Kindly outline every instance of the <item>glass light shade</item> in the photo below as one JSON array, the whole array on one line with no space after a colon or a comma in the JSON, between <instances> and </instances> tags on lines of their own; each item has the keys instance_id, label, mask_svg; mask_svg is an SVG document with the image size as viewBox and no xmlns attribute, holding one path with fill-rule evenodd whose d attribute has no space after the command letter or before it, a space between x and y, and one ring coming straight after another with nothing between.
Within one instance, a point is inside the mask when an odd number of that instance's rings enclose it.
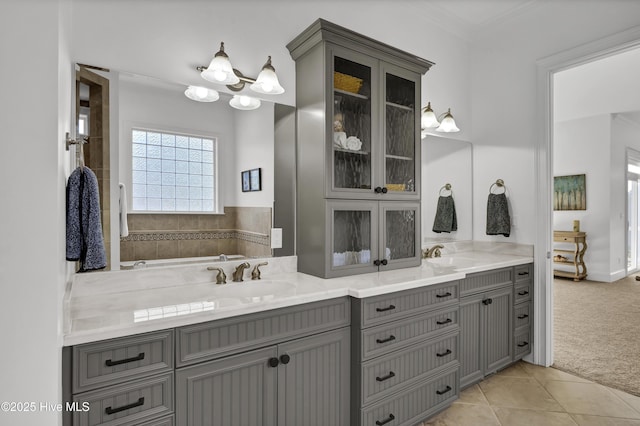
<instances>
[{"instance_id":1,"label":"glass light shade","mask_svg":"<svg viewBox=\"0 0 640 426\"><path fill-rule=\"evenodd\" d=\"M450 109L449 109L444 118L443 118L439 127L435 129L435 131L440 132L459 132L460 130L456 125L452 115L451 116Z\"/></svg>"},{"instance_id":2,"label":"glass light shade","mask_svg":"<svg viewBox=\"0 0 640 426\"><path fill-rule=\"evenodd\" d=\"M185 92L185 96L192 100L200 102L213 102L219 100L219 95L217 91L203 87L197 86L189 86Z\"/></svg>"},{"instance_id":3,"label":"glass light shade","mask_svg":"<svg viewBox=\"0 0 640 426\"><path fill-rule=\"evenodd\" d=\"M259 108L262 102L258 99L243 95L234 95L232 99L230 100L229 104L234 108L241 110L251 110Z\"/></svg>"},{"instance_id":4,"label":"glass light shade","mask_svg":"<svg viewBox=\"0 0 640 426\"><path fill-rule=\"evenodd\" d=\"M263 67L255 82L250 87L253 91L264 94L280 94L284 93L284 88L280 84L274 68L271 64L271 56L269 56L267 61Z\"/></svg>"},{"instance_id":5,"label":"glass light shade","mask_svg":"<svg viewBox=\"0 0 640 426\"><path fill-rule=\"evenodd\" d=\"M233 68L228 57L224 51L224 43L221 43L220 50L217 52L207 68L201 72L201 76L206 80L214 83L228 85L236 84L240 81L233 71Z\"/></svg>"},{"instance_id":6,"label":"glass light shade","mask_svg":"<svg viewBox=\"0 0 640 426\"><path fill-rule=\"evenodd\" d=\"M427 106L423 109L421 117L421 129L434 128L440 125L435 114L431 108L430 101Z\"/></svg>"}]
</instances>

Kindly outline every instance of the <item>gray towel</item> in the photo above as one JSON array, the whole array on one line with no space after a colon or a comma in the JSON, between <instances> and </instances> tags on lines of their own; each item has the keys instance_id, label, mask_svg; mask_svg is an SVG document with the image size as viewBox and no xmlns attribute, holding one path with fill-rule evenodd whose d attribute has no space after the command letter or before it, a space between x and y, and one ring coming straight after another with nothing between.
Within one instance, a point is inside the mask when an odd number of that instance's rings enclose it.
<instances>
[{"instance_id":1,"label":"gray towel","mask_svg":"<svg viewBox=\"0 0 640 426\"><path fill-rule=\"evenodd\" d=\"M66 190L66 259L70 261L80 261L79 272L106 268L106 253L104 245L100 213L99 191L97 178L91 169L78 167L69 177Z\"/></svg>"},{"instance_id":2,"label":"gray towel","mask_svg":"<svg viewBox=\"0 0 640 426\"><path fill-rule=\"evenodd\" d=\"M438 199L437 208L433 226L433 232L439 233L444 232L448 233L453 231L457 231L457 218L453 196L440 196Z\"/></svg>"},{"instance_id":3,"label":"gray towel","mask_svg":"<svg viewBox=\"0 0 640 426\"><path fill-rule=\"evenodd\" d=\"M503 235L508 238L510 234L510 218L508 208L508 202L505 193L497 194L490 193L488 198L487 211L486 234L489 235Z\"/></svg>"}]
</instances>

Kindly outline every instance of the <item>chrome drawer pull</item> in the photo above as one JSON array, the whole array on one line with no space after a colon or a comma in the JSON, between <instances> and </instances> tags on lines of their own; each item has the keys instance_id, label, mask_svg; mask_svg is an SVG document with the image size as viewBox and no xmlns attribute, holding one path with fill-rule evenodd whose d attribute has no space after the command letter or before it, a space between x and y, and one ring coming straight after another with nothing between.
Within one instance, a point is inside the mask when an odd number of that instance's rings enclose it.
<instances>
[{"instance_id":1,"label":"chrome drawer pull","mask_svg":"<svg viewBox=\"0 0 640 426\"><path fill-rule=\"evenodd\" d=\"M526 314L521 314L523 315L520 315L516 318L520 319L523 319L528 318L528 315Z\"/></svg>"},{"instance_id":2,"label":"chrome drawer pull","mask_svg":"<svg viewBox=\"0 0 640 426\"><path fill-rule=\"evenodd\" d=\"M395 416L393 414L389 414L389 416L387 419L380 421L381 420L376 421L376 425L378 426L382 426L383 425L390 422L395 419Z\"/></svg>"},{"instance_id":3,"label":"chrome drawer pull","mask_svg":"<svg viewBox=\"0 0 640 426\"><path fill-rule=\"evenodd\" d=\"M520 343L516 346L520 347L523 347L528 345L528 342L526 341L524 341Z\"/></svg>"},{"instance_id":4,"label":"chrome drawer pull","mask_svg":"<svg viewBox=\"0 0 640 426\"><path fill-rule=\"evenodd\" d=\"M436 394L441 395L442 395L452 390L453 389L449 386L445 386L447 387L444 390L440 391L441 390L436 391Z\"/></svg>"},{"instance_id":5,"label":"chrome drawer pull","mask_svg":"<svg viewBox=\"0 0 640 426\"><path fill-rule=\"evenodd\" d=\"M453 321L449 318L445 319L447 320L441 321L436 321L437 325L442 325L447 324L452 322Z\"/></svg>"},{"instance_id":6,"label":"chrome drawer pull","mask_svg":"<svg viewBox=\"0 0 640 426\"><path fill-rule=\"evenodd\" d=\"M390 335L388 338L384 339L376 339L376 342L379 344L386 343L395 340L395 336L394 335Z\"/></svg>"},{"instance_id":7,"label":"chrome drawer pull","mask_svg":"<svg viewBox=\"0 0 640 426\"><path fill-rule=\"evenodd\" d=\"M395 305L389 305L388 307L384 308L376 308L376 311L379 312L383 312L395 309L396 308Z\"/></svg>"},{"instance_id":8,"label":"chrome drawer pull","mask_svg":"<svg viewBox=\"0 0 640 426\"><path fill-rule=\"evenodd\" d=\"M523 296L529 294L529 292L527 291L521 291L523 292L518 292L518 296L519 295Z\"/></svg>"},{"instance_id":9,"label":"chrome drawer pull","mask_svg":"<svg viewBox=\"0 0 640 426\"><path fill-rule=\"evenodd\" d=\"M388 375L381 377L376 377L376 381L381 382L385 381L394 377L395 377L395 373L392 371L390 371Z\"/></svg>"},{"instance_id":10,"label":"chrome drawer pull","mask_svg":"<svg viewBox=\"0 0 640 426\"><path fill-rule=\"evenodd\" d=\"M452 353L453 352L449 349L448 349L443 353L436 353L436 356L439 357L443 357L448 355Z\"/></svg>"},{"instance_id":11,"label":"chrome drawer pull","mask_svg":"<svg viewBox=\"0 0 640 426\"><path fill-rule=\"evenodd\" d=\"M116 361L111 361L113 360L109 359L105 361L106 366L110 367L127 363L143 360L145 357L145 353L144 352L140 353L135 357L129 358L128 358Z\"/></svg>"},{"instance_id":12,"label":"chrome drawer pull","mask_svg":"<svg viewBox=\"0 0 640 426\"><path fill-rule=\"evenodd\" d=\"M450 292L447 292L443 294L436 294L436 298L443 298L448 297L452 295Z\"/></svg>"},{"instance_id":13,"label":"chrome drawer pull","mask_svg":"<svg viewBox=\"0 0 640 426\"><path fill-rule=\"evenodd\" d=\"M137 402L132 403L124 406L113 409L112 410L111 406L105 408L105 412L107 415L111 415L120 412L140 406L144 405L145 398L144 397L140 397Z\"/></svg>"}]
</instances>

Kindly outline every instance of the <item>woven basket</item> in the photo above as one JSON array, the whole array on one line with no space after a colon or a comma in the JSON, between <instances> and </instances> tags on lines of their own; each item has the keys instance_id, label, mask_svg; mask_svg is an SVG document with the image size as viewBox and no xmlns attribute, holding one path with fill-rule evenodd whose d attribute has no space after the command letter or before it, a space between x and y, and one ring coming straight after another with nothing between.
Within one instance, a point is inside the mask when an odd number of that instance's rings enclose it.
<instances>
[{"instance_id":1,"label":"woven basket","mask_svg":"<svg viewBox=\"0 0 640 426\"><path fill-rule=\"evenodd\" d=\"M348 92L358 94L362 86L363 80L359 78L338 72L334 72L334 88Z\"/></svg>"}]
</instances>

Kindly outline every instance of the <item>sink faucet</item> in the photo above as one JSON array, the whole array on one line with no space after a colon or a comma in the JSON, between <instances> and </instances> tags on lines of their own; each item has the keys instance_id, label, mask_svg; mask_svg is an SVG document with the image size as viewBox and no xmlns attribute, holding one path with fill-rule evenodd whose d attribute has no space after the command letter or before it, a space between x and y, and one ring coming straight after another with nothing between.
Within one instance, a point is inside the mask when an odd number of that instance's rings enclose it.
<instances>
[{"instance_id":1,"label":"sink faucet","mask_svg":"<svg viewBox=\"0 0 640 426\"><path fill-rule=\"evenodd\" d=\"M232 275L234 283L235 282L239 282L243 281L243 277L244 271L245 269L250 267L250 265L247 261L238 265Z\"/></svg>"},{"instance_id":2,"label":"sink faucet","mask_svg":"<svg viewBox=\"0 0 640 426\"><path fill-rule=\"evenodd\" d=\"M441 257L441 253L440 249L444 248L444 246L439 244L436 245L426 250L423 250L422 255L423 258L426 258Z\"/></svg>"},{"instance_id":3,"label":"sink faucet","mask_svg":"<svg viewBox=\"0 0 640 426\"><path fill-rule=\"evenodd\" d=\"M212 267L207 267L207 270L214 271L218 271L218 273L216 276L216 284L225 284L226 282L226 275L223 270L222 268Z\"/></svg>"},{"instance_id":4,"label":"sink faucet","mask_svg":"<svg viewBox=\"0 0 640 426\"><path fill-rule=\"evenodd\" d=\"M254 266L254 267L251 273L251 279L253 280L257 280L261 279L261 272L259 269L260 266L264 266L268 265L268 262L263 262Z\"/></svg>"}]
</instances>

